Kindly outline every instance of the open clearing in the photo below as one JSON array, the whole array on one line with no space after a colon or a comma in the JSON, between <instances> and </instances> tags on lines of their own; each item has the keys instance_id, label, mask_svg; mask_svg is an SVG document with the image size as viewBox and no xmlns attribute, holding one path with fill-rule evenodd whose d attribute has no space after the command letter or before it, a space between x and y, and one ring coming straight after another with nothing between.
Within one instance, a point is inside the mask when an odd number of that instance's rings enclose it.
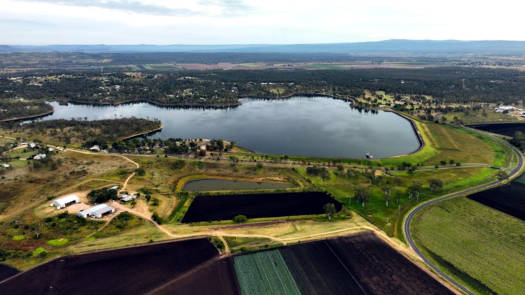
<instances>
[{"instance_id":1,"label":"open clearing","mask_svg":"<svg viewBox=\"0 0 525 295\"><path fill-rule=\"evenodd\" d=\"M520 294L525 288L525 247L525 223L518 219L478 203L467 198L458 198L441 202L424 210L416 216L413 226L413 235L419 247L431 261L456 280L467 286L473 291L480 294Z\"/></svg>"},{"instance_id":2,"label":"open clearing","mask_svg":"<svg viewBox=\"0 0 525 295\"><path fill-rule=\"evenodd\" d=\"M190 206L187 213L182 220L183 223L187 223L204 221L231 220L236 216L242 214L249 218L286 216L319 214L324 213L323 205L333 203L336 207L337 211L341 210L342 205L327 194L322 192L305 192L303 193L283 193L261 194L219 195L214 196L210 195L201 195L197 196Z\"/></svg>"}]
</instances>

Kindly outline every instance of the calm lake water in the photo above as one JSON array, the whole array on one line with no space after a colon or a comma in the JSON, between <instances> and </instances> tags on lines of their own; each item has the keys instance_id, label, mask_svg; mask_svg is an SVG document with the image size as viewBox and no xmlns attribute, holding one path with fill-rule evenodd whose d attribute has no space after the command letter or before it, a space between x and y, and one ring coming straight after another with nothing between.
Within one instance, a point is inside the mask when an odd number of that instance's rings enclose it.
<instances>
[{"instance_id":1,"label":"calm lake water","mask_svg":"<svg viewBox=\"0 0 525 295\"><path fill-rule=\"evenodd\" d=\"M268 100L242 99L242 105L236 108L226 109L188 109L164 108L144 103L116 106L60 105L53 101L54 113L42 120L81 118L85 117L89 120L131 117L158 119L163 123L163 130L151 137L160 138L220 138L230 141L234 141L239 145L257 152L272 154L349 158L364 158L367 151L376 157L387 157L414 152L420 145L410 122L394 113L380 111L376 114L361 112L350 107L348 102L324 97L294 97L286 100Z\"/></svg>"}]
</instances>

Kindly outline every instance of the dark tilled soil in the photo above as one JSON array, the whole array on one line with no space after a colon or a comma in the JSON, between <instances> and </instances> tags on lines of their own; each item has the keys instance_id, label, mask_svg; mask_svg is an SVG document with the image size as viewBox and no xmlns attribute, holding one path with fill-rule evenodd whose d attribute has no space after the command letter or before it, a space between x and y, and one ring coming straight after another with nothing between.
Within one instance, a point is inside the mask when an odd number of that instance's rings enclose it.
<instances>
[{"instance_id":1,"label":"dark tilled soil","mask_svg":"<svg viewBox=\"0 0 525 295\"><path fill-rule=\"evenodd\" d=\"M514 136L515 132L520 131L524 133L525 133L525 123L501 123L499 124L488 124L468 125L468 128L469 127L481 130L508 136Z\"/></svg>"},{"instance_id":2,"label":"dark tilled soil","mask_svg":"<svg viewBox=\"0 0 525 295\"><path fill-rule=\"evenodd\" d=\"M13 277L0 285L0 294L143 294L156 288L198 265L218 255L217 251L207 239L196 239L185 241L157 244L131 248L72 256L60 258Z\"/></svg>"},{"instance_id":3,"label":"dark tilled soil","mask_svg":"<svg viewBox=\"0 0 525 295\"><path fill-rule=\"evenodd\" d=\"M187 223L204 221L231 220L237 215L243 214L249 218L270 217L318 214L324 213L324 205L328 203L334 203L338 212L341 208L341 204L324 192L306 192L304 193L288 193L266 194L229 195L209 196L202 195L196 197L182 220L183 223Z\"/></svg>"},{"instance_id":4,"label":"dark tilled soil","mask_svg":"<svg viewBox=\"0 0 525 295\"><path fill-rule=\"evenodd\" d=\"M520 183L515 181L508 185L503 186L484 191L468 196L468 198L495 209L525 221L525 184Z\"/></svg>"},{"instance_id":5,"label":"dark tilled soil","mask_svg":"<svg viewBox=\"0 0 525 295\"><path fill-rule=\"evenodd\" d=\"M20 273L18 272L20 271L15 268L8 266L9 265L0 264L0 282L10 277L16 275L14 274Z\"/></svg>"},{"instance_id":6,"label":"dark tilled soil","mask_svg":"<svg viewBox=\"0 0 525 295\"><path fill-rule=\"evenodd\" d=\"M282 248L280 251L302 294L305 295L318 295L359 294L364 294L354 280L351 275L333 254L328 247L326 242L321 241Z\"/></svg>"},{"instance_id":7,"label":"dark tilled soil","mask_svg":"<svg viewBox=\"0 0 525 295\"><path fill-rule=\"evenodd\" d=\"M209 295L240 295L240 293L236 277L233 266L233 262L231 257L215 261L211 264L206 266L192 274L179 280L175 281L156 291L151 294L158 295L186 295L190 294Z\"/></svg>"},{"instance_id":8,"label":"dark tilled soil","mask_svg":"<svg viewBox=\"0 0 525 295\"><path fill-rule=\"evenodd\" d=\"M441 294L445 295L453 294L452 292L407 259L384 242L371 233L366 233L326 241L328 245L353 274L364 288L368 294L386 295L395 294L403 294L407 295L414 294Z\"/></svg>"}]
</instances>

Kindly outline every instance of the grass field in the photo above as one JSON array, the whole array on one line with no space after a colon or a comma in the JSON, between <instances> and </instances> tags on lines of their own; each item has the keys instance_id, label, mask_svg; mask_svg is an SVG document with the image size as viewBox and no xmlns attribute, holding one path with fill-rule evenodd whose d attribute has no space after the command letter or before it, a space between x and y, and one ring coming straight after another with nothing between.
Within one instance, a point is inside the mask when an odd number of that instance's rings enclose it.
<instances>
[{"instance_id":1,"label":"grass field","mask_svg":"<svg viewBox=\"0 0 525 295\"><path fill-rule=\"evenodd\" d=\"M525 232L525 223L520 220L466 198L458 198L451 200L445 201L426 209L417 215L413 225L413 234L417 244L433 262L439 264L440 268L478 294L521 294L525 288Z\"/></svg>"},{"instance_id":2,"label":"grass field","mask_svg":"<svg viewBox=\"0 0 525 295\"><path fill-rule=\"evenodd\" d=\"M298 287L283 258L278 250L273 250L235 257L234 261L234 265L241 290L243 295L262 294L274 294L299 295L301 294Z\"/></svg>"},{"instance_id":3,"label":"grass field","mask_svg":"<svg viewBox=\"0 0 525 295\"><path fill-rule=\"evenodd\" d=\"M460 120L465 124L470 124L492 122L520 122L517 118L508 114L497 113L492 110L485 111L485 113L484 114L482 110L478 111L469 111L467 115L463 112L453 112L442 115L446 117L447 121L452 122L456 116Z\"/></svg>"}]
</instances>

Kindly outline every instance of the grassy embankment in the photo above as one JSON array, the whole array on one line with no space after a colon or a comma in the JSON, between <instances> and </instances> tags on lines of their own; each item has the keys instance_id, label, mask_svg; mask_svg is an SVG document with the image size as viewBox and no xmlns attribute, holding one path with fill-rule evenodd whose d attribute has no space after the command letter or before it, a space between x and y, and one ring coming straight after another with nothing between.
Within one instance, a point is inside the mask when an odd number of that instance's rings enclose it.
<instances>
[{"instance_id":1,"label":"grassy embankment","mask_svg":"<svg viewBox=\"0 0 525 295\"><path fill-rule=\"evenodd\" d=\"M403 240L403 236L401 228L404 215L417 204L423 201L452 192L471 187L494 180L497 170L487 167L491 165L505 167L511 165L510 149L493 139L462 128L426 122L414 121L425 143L420 151L413 154L391 158L374 160L377 169L388 169L390 176L373 176L374 170L369 170L361 173L357 172L349 176L347 168L341 171L330 169L328 178L308 175L305 168L295 168L299 173L310 180L314 185L329 192L349 208L355 210L372 223L378 226L388 234ZM359 188L366 188L371 196L364 206L350 199ZM408 199L407 188L416 183L422 184L419 198ZM432 179L440 179L444 185L438 190L431 190L428 183ZM411 172L406 169L398 170L401 165L415 166L416 170ZM486 166L474 167L468 167L469 163L483 164ZM385 196L390 190L390 199L387 206ZM440 169L436 169L434 165L439 165ZM449 164L452 159L455 164ZM448 163L443 166L442 161ZM455 165L459 162L460 166Z\"/></svg>"},{"instance_id":2,"label":"grassy embankment","mask_svg":"<svg viewBox=\"0 0 525 295\"><path fill-rule=\"evenodd\" d=\"M525 225L523 221L488 207L466 198L459 198L448 200L427 208L417 215L413 223L413 235L418 246L432 262L438 264L442 270L477 294L520 294L525 288L525 250L523 246L525 242Z\"/></svg>"}]
</instances>

